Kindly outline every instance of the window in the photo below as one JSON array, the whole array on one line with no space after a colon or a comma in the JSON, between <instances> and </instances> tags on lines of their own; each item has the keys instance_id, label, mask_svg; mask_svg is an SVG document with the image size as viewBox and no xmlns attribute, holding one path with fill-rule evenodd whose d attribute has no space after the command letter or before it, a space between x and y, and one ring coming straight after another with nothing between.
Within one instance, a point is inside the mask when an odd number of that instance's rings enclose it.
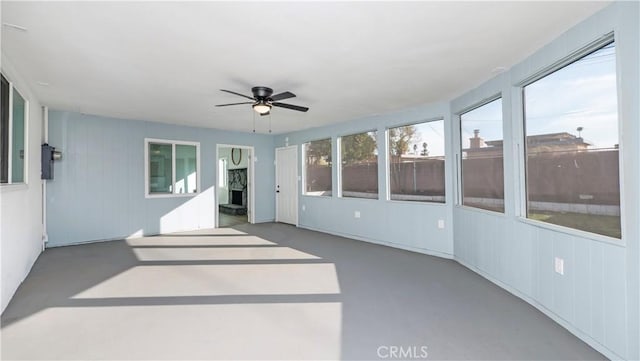
<instances>
[{"instance_id":1,"label":"window","mask_svg":"<svg viewBox=\"0 0 640 361\"><path fill-rule=\"evenodd\" d=\"M304 194L309 195L332 196L332 165L331 158L332 148L331 139L325 139L308 142L303 145L304 162L304 173L305 179Z\"/></svg>"},{"instance_id":2,"label":"window","mask_svg":"<svg viewBox=\"0 0 640 361\"><path fill-rule=\"evenodd\" d=\"M504 212L504 181L503 158L503 134L502 99L499 98L462 114L460 118L462 162L461 166L462 192L462 205L500 212Z\"/></svg>"},{"instance_id":3,"label":"window","mask_svg":"<svg viewBox=\"0 0 640 361\"><path fill-rule=\"evenodd\" d=\"M340 137L340 143L341 175L341 195L345 197L368 198L378 199L378 162L377 143L376 138L377 132L371 131Z\"/></svg>"},{"instance_id":4,"label":"window","mask_svg":"<svg viewBox=\"0 0 640 361\"><path fill-rule=\"evenodd\" d=\"M194 194L199 192L199 143L167 141L161 140L151 140L147 139L145 142L145 153L147 166L146 171L146 176L147 196L161 196Z\"/></svg>"},{"instance_id":5,"label":"window","mask_svg":"<svg viewBox=\"0 0 640 361\"><path fill-rule=\"evenodd\" d=\"M618 123L616 90L615 45L611 42L564 67L523 87L526 146L526 214L527 218L621 239L618 138Z\"/></svg>"},{"instance_id":6,"label":"window","mask_svg":"<svg viewBox=\"0 0 640 361\"><path fill-rule=\"evenodd\" d=\"M0 138L0 183L5 184L12 184L25 183L26 137L26 125L27 119L28 103L3 75L1 77L1 87L0 91L1 105Z\"/></svg>"},{"instance_id":7,"label":"window","mask_svg":"<svg viewBox=\"0 0 640 361\"><path fill-rule=\"evenodd\" d=\"M409 125L388 129L389 169L390 199L408 201L445 202L445 155L444 120L438 120Z\"/></svg>"}]
</instances>

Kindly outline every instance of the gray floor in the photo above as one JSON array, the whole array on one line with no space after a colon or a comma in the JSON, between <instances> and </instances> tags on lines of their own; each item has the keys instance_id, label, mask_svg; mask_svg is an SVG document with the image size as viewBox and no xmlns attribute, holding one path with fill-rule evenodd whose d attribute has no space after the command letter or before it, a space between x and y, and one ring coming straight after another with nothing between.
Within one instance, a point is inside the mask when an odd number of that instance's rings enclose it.
<instances>
[{"instance_id":1,"label":"gray floor","mask_svg":"<svg viewBox=\"0 0 640 361\"><path fill-rule=\"evenodd\" d=\"M246 224L238 227L50 249L44 252L2 316L2 359L377 359L390 356L390 351L397 347L418 356L434 359L604 359L601 355L529 305L453 261L437 258L300 229L282 224Z\"/></svg>"},{"instance_id":2,"label":"gray floor","mask_svg":"<svg viewBox=\"0 0 640 361\"><path fill-rule=\"evenodd\" d=\"M220 211L218 217L219 215L218 221L219 227L231 227L243 224L248 222L248 218L247 215L233 215L225 214L221 212Z\"/></svg>"}]
</instances>

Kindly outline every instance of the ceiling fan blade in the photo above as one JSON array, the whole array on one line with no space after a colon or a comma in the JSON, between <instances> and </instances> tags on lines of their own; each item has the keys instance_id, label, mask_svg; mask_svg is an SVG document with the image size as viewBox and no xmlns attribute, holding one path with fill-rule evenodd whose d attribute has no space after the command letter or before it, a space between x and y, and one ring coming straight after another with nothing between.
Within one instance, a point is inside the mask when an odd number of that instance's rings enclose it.
<instances>
[{"instance_id":1,"label":"ceiling fan blade","mask_svg":"<svg viewBox=\"0 0 640 361\"><path fill-rule=\"evenodd\" d=\"M241 102L239 103L232 103L224 104L214 105L217 107L230 106L235 105L252 104L255 102Z\"/></svg>"},{"instance_id":2,"label":"ceiling fan blade","mask_svg":"<svg viewBox=\"0 0 640 361\"><path fill-rule=\"evenodd\" d=\"M248 99L255 100L254 98L246 95L241 94L236 92L230 91L231 90L220 89L221 91L236 95L247 98Z\"/></svg>"},{"instance_id":3,"label":"ceiling fan blade","mask_svg":"<svg viewBox=\"0 0 640 361\"><path fill-rule=\"evenodd\" d=\"M305 112L309 110L309 108L300 106L283 103L275 102L273 102L272 105L275 106L289 109L298 111Z\"/></svg>"},{"instance_id":4,"label":"ceiling fan blade","mask_svg":"<svg viewBox=\"0 0 640 361\"><path fill-rule=\"evenodd\" d=\"M296 97L296 95L288 91L286 92L280 93L272 96L270 97L273 101L277 101L291 98Z\"/></svg>"}]
</instances>

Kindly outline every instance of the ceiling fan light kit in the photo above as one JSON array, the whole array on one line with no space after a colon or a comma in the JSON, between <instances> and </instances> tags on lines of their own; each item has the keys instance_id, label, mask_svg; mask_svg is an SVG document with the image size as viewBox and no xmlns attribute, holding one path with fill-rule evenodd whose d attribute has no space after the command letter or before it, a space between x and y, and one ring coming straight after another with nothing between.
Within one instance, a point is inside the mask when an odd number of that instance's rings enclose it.
<instances>
[{"instance_id":1,"label":"ceiling fan light kit","mask_svg":"<svg viewBox=\"0 0 640 361\"><path fill-rule=\"evenodd\" d=\"M255 103L252 106L255 111L261 115L264 115L270 112L272 106L265 101L259 101Z\"/></svg>"},{"instance_id":2,"label":"ceiling fan light kit","mask_svg":"<svg viewBox=\"0 0 640 361\"><path fill-rule=\"evenodd\" d=\"M236 105L252 104L252 108L260 115L266 115L270 113L272 107L279 107L304 112L308 111L310 108L285 103L281 103L277 101L296 97L296 95L288 91L273 95L273 91L271 88L263 86L256 86L251 89L252 91L253 97L232 91L223 89L219 89L222 91L252 100L251 102L232 103L215 105L218 107Z\"/></svg>"}]
</instances>

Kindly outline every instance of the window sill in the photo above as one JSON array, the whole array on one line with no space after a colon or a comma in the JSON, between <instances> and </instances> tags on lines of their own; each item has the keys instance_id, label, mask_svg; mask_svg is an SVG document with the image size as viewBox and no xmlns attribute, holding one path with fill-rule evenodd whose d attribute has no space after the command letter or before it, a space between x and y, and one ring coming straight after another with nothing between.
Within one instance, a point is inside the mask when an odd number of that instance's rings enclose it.
<instances>
[{"instance_id":1,"label":"window sill","mask_svg":"<svg viewBox=\"0 0 640 361\"><path fill-rule=\"evenodd\" d=\"M626 243L623 239L619 239L598 234L579 230L557 225L518 216L516 217L519 222L536 227L561 233L594 241L621 247L626 247Z\"/></svg>"},{"instance_id":2,"label":"window sill","mask_svg":"<svg viewBox=\"0 0 640 361\"><path fill-rule=\"evenodd\" d=\"M353 200L360 201L358 200L371 201L379 201L380 199L376 197L376 198L357 197L345 196L339 196L336 198L346 200Z\"/></svg>"},{"instance_id":3,"label":"window sill","mask_svg":"<svg viewBox=\"0 0 640 361\"><path fill-rule=\"evenodd\" d=\"M29 188L27 183L20 183L18 184L4 184L0 185L0 192L5 193L17 191L26 190Z\"/></svg>"},{"instance_id":4,"label":"window sill","mask_svg":"<svg viewBox=\"0 0 640 361\"><path fill-rule=\"evenodd\" d=\"M305 197L321 199L330 199L334 197L331 195L319 195L307 194L303 194L300 196Z\"/></svg>"},{"instance_id":5,"label":"window sill","mask_svg":"<svg viewBox=\"0 0 640 361\"><path fill-rule=\"evenodd\" d=\"M166 198L177 198L194 197L200 194L200 192L194 192L196 193L191 193L171 194L147 194L146 193L145 198L149 199Z\"/></svg>"},{"instance_id":6,"label":"window sill","mask_svg":"<svg viewBox=\"0 0 640 361\"><path fill-rule=\"evenodd\" d=\"M385 201L388 203L395 204L414 205L418 205L418 206L422 205L435 206L447 206L446 200L445 202L425 201L421 201L415 200L417 201L407 200L402 200L386 199Z\"/></svg>"},{"instance_id":7,"label":"window sill","mask_svg":"<svg viewBox=\"0 0 640 361\"><path fill-rule=\"evenodd\" d=\"M500 218L507 218L505 213L503 212L494 211L463 205L456 205L455 208L461 210L469 211L472 212L476 212Z\"/></svg>"}]
</instances>

